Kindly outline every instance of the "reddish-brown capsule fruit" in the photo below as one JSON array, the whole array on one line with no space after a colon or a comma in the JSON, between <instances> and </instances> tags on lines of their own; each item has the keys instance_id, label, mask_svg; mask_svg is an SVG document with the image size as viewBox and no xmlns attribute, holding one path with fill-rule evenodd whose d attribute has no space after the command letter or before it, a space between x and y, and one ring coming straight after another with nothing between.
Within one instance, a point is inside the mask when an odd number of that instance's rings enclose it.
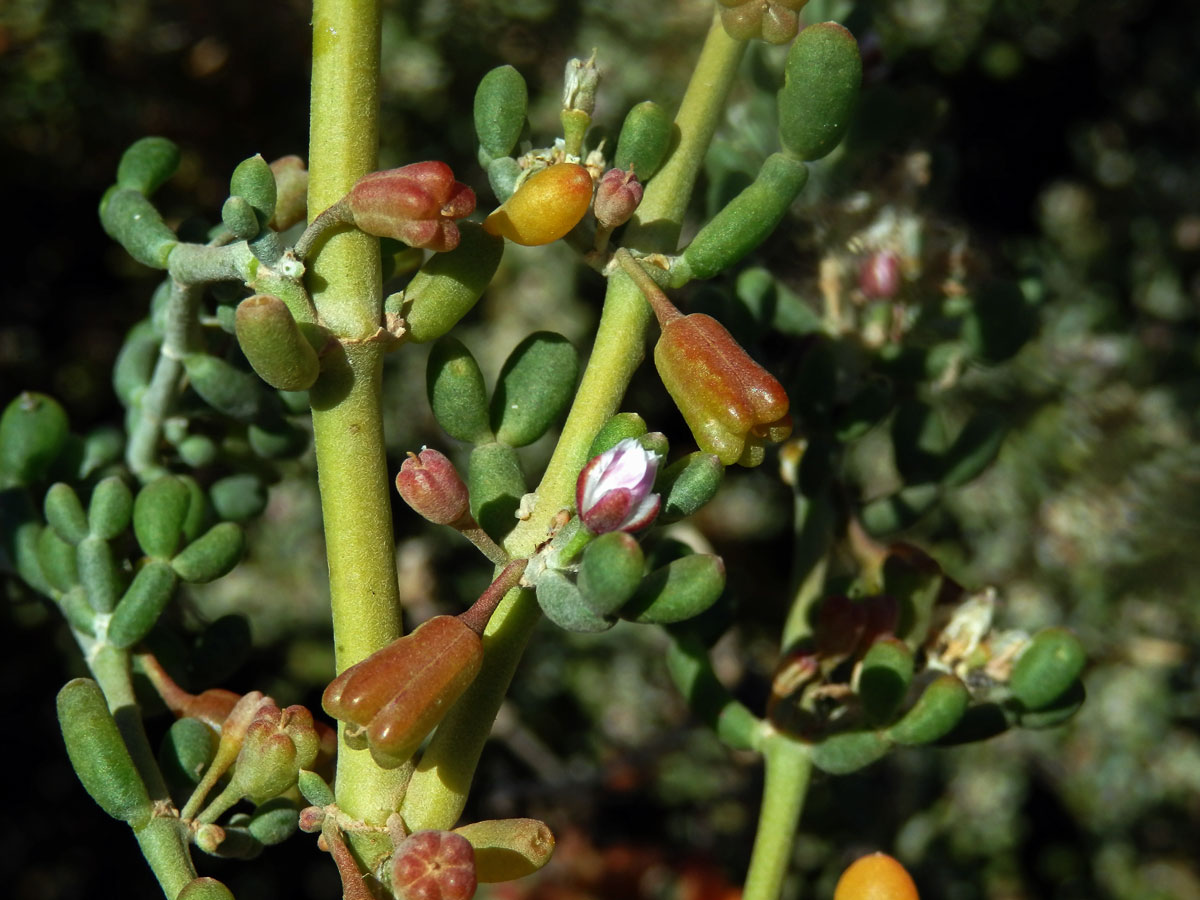
<instances>
[{"instance_id":1,"label":"reddish-brown capsule fruit","mask_svg":"<svg viewBox=\"0 0 1200 900\"><path fill-rule=\"evenodd\" d=\"M411 835L398 845L393 856L392 873L392 889L398 900L469 900L474 895L477 885L474 850L466 838L452 832L442 831L420 831Z\"/></svg>"}]
</instances>

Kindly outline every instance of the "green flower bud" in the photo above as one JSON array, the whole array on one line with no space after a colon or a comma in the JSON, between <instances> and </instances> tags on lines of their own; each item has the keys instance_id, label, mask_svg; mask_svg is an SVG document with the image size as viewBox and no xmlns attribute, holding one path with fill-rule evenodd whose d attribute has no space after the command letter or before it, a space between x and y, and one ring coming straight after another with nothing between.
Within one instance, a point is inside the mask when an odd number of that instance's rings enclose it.
<instances>
[{"instance_id":1,"label":"green flower bud","mask_svg":"<svg viewBox=\"0 0 1200 900\"><path fill-rule=\"evenodd\" d=\"M188 485L182 478L166 475L152 481L139 491L133 505L133 529L139 545L147 556L168 559L173 556L179 548L192 503L192 495Z\"/></svg>"},{"instance_id":2,"label":"green flower bud","mask_svg":"<svg viewBox=\"0 0 1200 900\"><path fill-rule=\"evenodd\" d=\"M90 532L95 536L104 540L112 540L124 531L131 521L133 504L133 494L122 478L116 476L109 476L96 484L91 495L88 511L88 523Z\"/></svg>"},{"instance_id":3,"label":"green flower bud","mask_svg":"<svg viewBox=\"0 0 1200 900\"><path fill-rule=\"evenodd\" d=\"M193 353L185 357L184 366L193 389L204 401L218 411L238 421L249 422L259 417L268 404L266 389L256 375L236 367L224 359L204 353Z\"/></svg>"},{"instance_id":4,"label":"green flower bud","mask_svg":"<svg viewBox=\"0 0 1200 900\"><path fill-rule=\"evenodd\" d=\"M546 570L539 575L535 588L537 602L549 621L567 631L585 633L606 631L615 624L615 620L596 613L583 598L580 588L562 573L556 570Z\"/></svg>"},{"instance_id":5,"label":"green flower bud","mask_svg":"<svg viewBox=\"0 0 1200 900\"><path fill-rule=\"evenodd\" d=\"M525 124L528 96L525 80L514 67L507 65L493 68L481 79L474 98L474 124L481 148L492 158L507 157L516 145Z\"/></svg>"},{"instance_id":6,"label":"green flower bud","mask_svg":"<svg viewBox=\"0 0 1200 900\"><path fill-rule=\"evenodd\" d=\"M577 584L585 602L600 617L610 616L623 606L636 591L643 578L644 556L638 542L624 531L610 531L590 543L585 549L581 558Z\"/></svg>"},{"instance_id":7,"label":"green flower bud","mask_svg":"<svg viewBox=\"0 0 1200 900\"><path fill-rule=\"evenodd\" d=\"M852 34L834 21L807 26L791 45L786 64L784 85L778 93L779 129L781 142L786 151L799 159L814 160L824 157L836 147L848 126L857 103L862 74L862 66L857 44Z\"/></svg>"},{"instance_id":8,"label":"green flower bud","mask_svg":"<svg viewBox=\"0 0 1200 900\"><path fill-rule=\"evenodd\" d=\"M119 188L137 191L148 197L176 172L180 161L180 150L174 142L162 137L148 136L133 143L123 154L117 168L116 183Z\"/></svg>"},{"instance_id":9,"label":"green flower bud","mask_svg":"<svg viewBox=\"0 0 1200 900\"><path fill-rule=\"evenodd\" d=\"M261 155L257 154L238 164L231 177L230 186L230 195L243 197L255 212L258 222L256 233L274 216L277 193L275 175Z\"/></svg>"},{"instance_id":10,"label":"green flower bud","mask_svg":"<svg viewBox=\"0 0 1200 900\"><path fill-rule=\"evenodd\" d=\"M686 249L672 278L674 284L691 278L710 278L738 262L760 244L777 226L807 181L808 171L804 163L777 152L766 159L754 181L732 200L700 230Z\"/></svg>"},{"instance_id":11,"label":"green flower bud","mask_svg":"<svg viewBox=\"0 0 1200 900\"><path fill-rule=\"evenodd\" d=\"M233 195L226 199L222 207L221 214L222 223L235 239L247 241L252 240L257 237L260 231L260 225L255 210L245 198L238 195Z\"/></svg>"},{"instance_id":12,"label":"green flower bud","mask_svg":"<svg viewBox=\"0 0 1200 900\"><path fill-rule=\"evenodd\" d=\"M498 441L513 447L526 446L541 437L566 409L573 397L578 370L578 355L566 337L550 332L535 332L522 341L512 352L502 368L491 400L490 415L492 427Z\"/></svg>"},{"instance_id":13,"label":"green flower bud","mask_svg":"<svg viewBox=\"0 0 1200 900\"><path fill-rule=\"evenodd\" d=\"M485 820L454 829L454 833L467 839L474 850L476 876L479 883L495 883L515 880L537 871L550 860L555 846L554 836L546 824L536 819L516 818L515 819Z\"/></svg>"},{"instance_id":14,"label":"green flower bud","mask_svg":"<svg viewBox=\"0 0 1200 900\"><path fill-rule=\"evenodd\" d=\"M629 438L639 438L647 433L647 427L640 414L630 413L616 413L603 425L595 437L587 454L587 458L591 459L612 448L622 440Z\"/></svg>"},{"instance_id":15,"label":"green flower bud","mask_svg":"<svg viewBox=\"0 0 1200 900\"><path fill-rule=\"evenodd\" d=\"M701 451L697 451L680 459L665 469L656 488L666 498L659 518L663 521L672 521L688 517L696 512L714 497L722 482L725 468L717 456Z\"/></svg>"},{"instance_id":16,"label":"green flower bud","mask_svg":"<svg viewBox=\"0 0 1200 900\"><path fill-rule=\"evenodd\" d=\"M135 324L128 333L116 359L113 372L113 386L119 400L125 408L133 406L142 392L150 383L160 351L161 339L150 319Z\"/></svg>"},{"instance_id":17,"label":"green flower bud","mask_svg":"<svg viewBox=\"0 0 1200 900\"><path fill-rule=\"evenodd\" d=\"M469 462L468 481L471 513L487 534L499 542L516 524L516 512L527 489L517 453L511 446L493 442L478 445L472 451Z\"/></svg>"},{"instance_id":18,"label":"green flower bud","mask_svg":"<svg viewBox=\"0 0 1200 900\"><path fill-rule=\"evenodd\" d=\"M173 594L178 579L169 563L162 560L151 560L138 571L129 587L118 602L109 623L108 634L110 643L121 649L129 648L142 640L151 630L165 609Z\"/></svg>"},{"instance_id":19,"label":"green flower bud","mask_svg":"<svg viewBox=\"0 0 1200 900\"><path fill-rule=\"evenodd\" d=\"M67 417L61 406L51 396L25 391L9 403L0 417L0 481L29 485L44 478L66 444L68 433Z\"/></svg>"},{"instance_id":20,"label":"green flower bud","mask_svg":"<svg viewBox=\"0 0 1200 900\"><path fill-rule=\"evenodd\" d=\"M182 580L189 583L207 583L223 576L233 569L241 559L245 548L244 530L236 523L225 521L213 526L209 531L189 544L171 560L171 566Z\"/></svg>"},{"instance_id":21,"label":"green flower bud","mask_svg":"<svg viewBox=\"0 0 1200 900\"><path fill-rule=\"evenodd\" d=\"M970 702L970 694L964 684L955 676L947 674L938 677L927 685L913 707L895 724L887 732L889 738L897 743L911 745L927 743L937 740L950 732L963 716Z\"/></svg>"},{"instance_id":22,"label":"green flower bud","mask_svg":"<svg viewBox=\"0 0 1200 900\"><path fill-rule=\"evenodd\" d=\"M474 443L483 443L493 439L488 417L488 398L481 371L470 351L454 337L442 337L431 349L427 365L427 393L431 409L439 424L453 438Z\"/></svg>"},{"instance_id":23,"label":"green flower bud","mask_svg":"<svg viewBox=\"0 0 1200 900\"><path fill-rule=\"evenodd\" d=\"M38 565L45 578L55 590L66 591L78 583L77 552L74 546L61 539L52 528L43 528L38 535L36 549Z\"/></svg>"},{"instance_id":24,"label":"green flower bud","mask_svg":"<svg viewBox=\"0 0 1200 900\"><path fill-rule=\"evenodd\" d=\"M112 611L126 587L124 576L118 567L112 548L108 542L102 538L92 535L81 541L77 548L77 562L80 580L86 592L88 603L96 612L107 613Z\"/></svg>"},{"instance_id":25,"label":"green flower bud","mask_svg":"<svg viewBox=\"0 0 1200 900\"><path fill-rule=\"evenodd\" d=\"M281 711L274 703L268 702L259 706L245 733L231 780L231 788L256 804L262 804L287 790L296 783L299 769L311 767L320 746L311 713L302 706L295 705Z\"/></svg>"},{"instance_id":26,"label":"green flower bud","mask_svg":"<svg viewBox=\"0 0 1200 900\"><path fill-rule=\"evenodd\" d=\"M626 116L619 135L613 165L616 169L627 170L632 167L639 181L645 184L658 170L667 157L674 136L675 128L670 117L662 107L652 101L645 101L634 106Z\"/></svg>"},{"instance_id":27,"label":"green flower bud","mask_svg":"<svg viewBox=\"0 0 1200 900\"><path fill-rule=\"evenodd\" d=\"M811 757L813 764L820 769L831 774L847 774L858 770L876 761L886 754L891 746L888 740L879 733L872 731L855 731L836 734L826 738L813 745Z\"/></svg>"},{"instance_id":28,"label":"green flower bud","mask_svg":"<svg viewBox=\"0 0 1200 900\"><path fill-rule=\"evenodd\" d=\"M907 645L895 638L883 638L872 644L864 656L859 669L857 691L862 701L864 710L869 720L875 723L883 723L889 720L901 703L912 679L914 667L913 653Z\"/></svg>"},{"instance_id":29,"label":"green flower bud","mask_svg":"<svg viewBox=\"0 0 1200 900\"><path fill-rule=\"evenodd\" d=\"M101 204L101 221L106 233L120 244L137 261L152 268L163 269L167 268L167 258L178 243L178 237L163 221L158 211L143 193L135 190L114 188L105 194Z\"/></svg>"},{"instance_id":30,"label":"green flower bud","mask_svg":"<svg viewBox=\"0 0 1200 900\"><path fill-rule=\"evenodd\" d=\"M471 223L463 223L459 225L460 238L458 246L449 252L436 254L425 263L405 288L402 312L409 339L420 344L434 340L445 334L471 310L489 284L500 262L504 249L504 239L485 233L482 228Z\"/></svg>"},{"instance_id":31,"label":"green flower bud","mask_svg":"<svg viewBox=\"0 0 1200 900\"><path fill-rule=\"evenodd\" d=\"M621 611L622 618L641 623L656 624L670 624L680 622L698 615L713 605L722 593L725 583L725 567L720 557L706 554L694 554L674 561L650 573L642 582L632 599Z\"/></svg>"},{"instance_id":32,"label":"green flower bud","mask_svg":"<svg viewBox=\"0 0 1200 900\"><path fill-rule=\"evenodd\" d=\"M68 682L58 694L57 709L59 722L70 761L84 788L106 813L129 824L135 829L141 829L149 821L153 808L146 789L110 712L103 694L93 680L80 678Z\"/></svg>"},{"instance_id":33,"label":"green flower bud","mask_svg":"<svg viewBox=\"0 0 1200 900\"><path fill-rule=\"evenodd\" d=\"M58 482L51 486L46 494L44 502L44 511L47 523L65 541L75 546L88 535L89 531L87 520L81 501L73 488L66 483Z\"/></svg>"},{"instance_id":34,"label":"green flower bud","mask_svg":"<svg viewBox=\"0 0 1200 900\"><path fill-rule=\"evenodd\" d=\"M212 484L209 489L209 496L217 516L222 520L238 522L244 522L261 514L267 505L267 487L261 476L250 473L241 473L220 479Z\"/></svg>"},{"instance_id":35,"label":"green flower bud","mask_svg":"<svg viewBox=\"0 0 1200 900\"><path fill-rule=\"evenodd\" d=\"M236 333L239 344L252 368L263 380L276 389L292 391L307 390L318 377L320 366L316 351L304 335L284 302L277 297L261 294L244 299L237 307L236 320Z\"/></svg>"},{"instance_id":36,"label":"green flower bud","mask_svg":"<svg viewBox=\"0 0 1200 900\"><path fill-rule=\"evenodd\" d=\"M1050 705L1078 680L1086 662L1086 653L1079 639L1071 632L1063 628L1046 628L1036 634L1017 660L1013 668L1010 684L1014 697L1028 710L1039 710Z\"/></svg>"}]
</instances>

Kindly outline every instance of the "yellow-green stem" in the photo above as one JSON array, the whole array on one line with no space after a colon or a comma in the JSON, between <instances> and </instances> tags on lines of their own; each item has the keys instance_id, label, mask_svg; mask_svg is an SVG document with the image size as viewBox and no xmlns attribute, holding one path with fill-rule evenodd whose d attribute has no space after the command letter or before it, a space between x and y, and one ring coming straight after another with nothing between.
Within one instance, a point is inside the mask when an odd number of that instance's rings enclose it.
<instances>
[{"instance_id":1,"label":"yellow-green stem","mask_svg":"<svg viewBox=\"0 0 1200 900\"><path fill-rule=\"evenodd\" d=\"M327 551L337 668L340 672L400 636L402 627L395 567L388 479L380 405L382 346L369 340L378 330L383 315L377 240L353 230L344 230L319 242L309 262L308 285L322 322L341 340L344 353L327 355L323 373L311 391L315 445ZM311 218L344 196L358 178L375 168L378 148L378 91L380 12L378 0L315 0L313 11L313 60L309 160L309 213ZM397 807L405 771L378 768L367 751L352 751L344 745L339 749L336 788L338 806L355 818L380 826Z\"/></svg>"},{"instance_id":2,"label":"yellow-green stem","mask_svg":"<svg viewBox=\"0 0 1200 900\"><path fill-rule=\"evenodd\" d=\"M749 870L743 891L743 900L778 900L793 852L796 833L810 778L812 765L808 747L781 734L773 734L764 741L765 780L762 803Z\"/></svg>"},{"instance_id":3,"label":"yellow-green stem","mask_svg":"<svg viewBox=\"0 0 1200 900\"><path fill-rule=\"evenodd\" d=\"M610 277L600 324L590 360L552 458L537 489L532 514L517 525L504 543L512 558L527 556L546 535L547 526L558 509L573 507L575 483L595 433L616 410L641 359L651 311L637 286L621 271ZM452 828L463 809L475 765L539 611L531 591L512 591L493 617L485 635L486 658L479 676L437 731L409 785L402 811L409 828ZM625 246L644 252L666 252L675 249L684 213L712 135L723 116L725 102L746 45L730 38L715 19L675 120L681 139L667 164L649 183L638 212L626 231Z\"/></svg>"}]
</instances>

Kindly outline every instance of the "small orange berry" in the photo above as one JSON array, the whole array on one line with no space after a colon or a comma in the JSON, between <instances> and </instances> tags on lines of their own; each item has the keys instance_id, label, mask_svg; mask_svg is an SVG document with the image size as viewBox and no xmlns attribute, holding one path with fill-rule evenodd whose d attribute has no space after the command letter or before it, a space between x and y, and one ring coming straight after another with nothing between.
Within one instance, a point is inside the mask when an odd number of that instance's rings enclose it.
<instances>
[{"instance_id":1,"label":"small orange berry","mask_svg":"<svg viewBox=\"0 0 1200 900\"><path fill-rule=\"evenodd\" d=\"M503 205L488 216L483 225L486 232L526 246L536 246L550 243L564 236L581 220L591 204L593 187L591 176L583 166L571 163L557 163L530 176Z\"/></svg>"},{"instance_id":2,"label":"small orange berry","mask_svg":"<svg viewBox=\"0 0 1200 900\"><path fill-rule=\"evenodd\" d=\"M910 875L900 863L890 856L879 852L856 859L843 873L836 886L834 900L919 900L917 889Z\"/></svg>"}]
</instances>

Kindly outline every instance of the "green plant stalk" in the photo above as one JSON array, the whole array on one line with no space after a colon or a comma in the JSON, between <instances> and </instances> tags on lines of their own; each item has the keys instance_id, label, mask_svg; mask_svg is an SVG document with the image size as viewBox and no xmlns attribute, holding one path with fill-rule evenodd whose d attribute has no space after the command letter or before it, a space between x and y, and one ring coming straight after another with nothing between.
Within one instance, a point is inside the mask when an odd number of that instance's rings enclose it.
<instances>
[{"instance_id":1,"label":"green plant stalk","mask_svg":"<svg viewBox=\"0 0 1200 900\"><path fill-rule=\"evenodd\" d=\"M322 374L310 392L313 411L314 438L328 560L336 661L339 673L400 636L402 630L381 412L382 345L369 340L380 330L382 303L377 240L356 231L344 231L318 244L307 279L320 319L342 343L342 353L328 354ZM358 178L375 168L378 142L378 77L380 53L380 10L377 0L318 0L314 3L308 206L311 218L346 194ZM337 753L336 802L348 815L370 824L383 825L403 792L403 769L385 770L376 765L367 750L353 751L343 744Z\"/></svg>"},{"instance_id":2,"label":"green plant stalk","mask_svg":"<svg viewBox=\"0 0 1200 900\"><path fill-rule=\"evenodd\" d=\"M531 516L517 525L504 543L512 558L529 555L546 536L547 525L558 510L573 507L576 480L594 436L606 420L615 413L636 368L642 361L645 336L651 317L650 308L635 284L621 271L610 277L596 340L584 375L554 452L538 488ZM486 652L481 673L437 731L409 785L402 811L409 829L452 828L464 808L471 775L539 611L531 591L512 592L493 616L486 632ZM644 252L668 252L674 250L691 193L711 139L723 116L725 103L746 45L729 37L715 17L675 121L680 133L679 144L662 170L650 181L636 215L626 231L625 246Z\"/></svg>"},{"instance_id":3,"label":"green plant stalk","mask_svg":"<svg viewBox=\"0 0 1200 900\"><path fill-rule=\"evenodd\" d=\"M763 748L765 763L765 779L762 804L749 869L743 891L743 900L778 900L792 855L796 834L810 779L812 764L807 746L775 732L765 740Z\"/></svg>"}]
</instances>

